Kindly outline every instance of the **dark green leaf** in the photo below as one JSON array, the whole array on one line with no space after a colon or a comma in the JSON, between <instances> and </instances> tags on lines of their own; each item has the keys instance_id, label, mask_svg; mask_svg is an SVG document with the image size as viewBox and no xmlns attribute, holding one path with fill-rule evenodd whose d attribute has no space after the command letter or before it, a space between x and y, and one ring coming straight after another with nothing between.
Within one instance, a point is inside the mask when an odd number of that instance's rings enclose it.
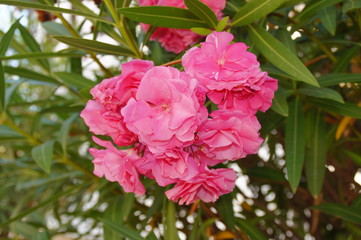
<instances>
[{"instance_id":1,"label":"dark green leaf","mask_svg":"<svg viewBox=\"0 0 361 240\"><path fill-rule=\"evenodd\" d=\"M34 53L16 54L10 56L6 56L0 57L0 60L7 60L26 59L39 59L46 58L65 57L79 57L84 56L84 53L78 52L79 53L73 52L66 53L54 52L32 52Z\"/></svg>"},{"instance_id":2,"label":"dark green leaf","mask_svg":"<svg viewBox=\"0 0 361 240\"><path fill-rule=\"evenodd\" d=\"M188 9L196 16L204 21L209 24L209 26L213 28L214 29L216 29L218 22L217 16L215 14L207 5L203 3L198 0L184 0L184 2Z\"/></svg>"},{"instance_id":3,"label":"dark green leaf","mask_svg":"<svg viewBox=\"0 0 361 240\"><path fill-rule=\"evenodd\" d=\"M14 23L13 23L9 29L2 38L0 42L0 56L5 56L5 54L12 40L14 33L14 32L19 25L19 20Z\"/></svg>"},{"instance_id":4,"label":"dark green leaf","mask_svg":"<svg viewBox=\"0 0 361 240\"><path fill-rule=\"evenodd\" d=\"M318 111L317 114L310 112L310 120L307 125L308 137L306 155L305 167L308 189L315 198L319 194L322 188L323 184L326 167L325 168L327 153L327 145L324 140L327 139L326 132L326 126L324 120L322 119L323 115L321 111Z\"/></svg>"},{"instance_id":5,"label":"dark green leaf","mask_svg":"<svg viewBox=\"0 0 361 240\"><path fill-rule=\"evenodd\" d=\"M274 99L272 100L272 104L271 109L281 115L287 117L288 115L288 106L286 94L285 94L283 89L281 88L280 88L276 91Z\"/></svg>"},{"instance_id":6,"label":"dark green leaf","mask_svg":"<svg viewBox=\"0 0 361 240\"><path fill-rule=\"evenodd\" d=\"M337 23L336 25L337 11L335 6L331 6L321 10L319 13L321 23L322 23L329 32L333 35L335 35L336 29Z\"/></svg>"},{"instance_id":7,"label":"dark green leaf","mask_svg":"<svg viewBox=\"0 0 361 240\"><path fill-rule=\"evenodd\" d=\"M60 129L59 133L58 140L62 146L63 154L66 154L67 153L68 137L71 126L74 121L78 118L78 114L74 114L74 115L67 119L63 124Z\"/></svg>"},{"instance_id":8,"label":"dark green leaf","mask_svg":"<svg viewBox=\"0 0 361 240\"><path fill-rule=\"evenodd\" d=\"M261 232L251 223L244 219L239 219L239 217L236 221L236 226L243 232L249 236L251 240L267 240L268 238Z\"/></svg>"},{"instance_id":9,"label":"dark green leaf","mask_svg":"<svg viewBox=\"0 0 361 240\"><path fill-rule=\"evenodd\" d=\"M256 167L248 169L247 169L246 173L248 176L255 177L267 180L280 181L285 181L285 178L283 173L279 170L266 167Z\"/></svg>"},{"instance_id":10,"label":"dark green leaf","mask_svg":"<svg viewBox=\"0 0 361 240\"><path fill-rule=\"evenodd\" d=\"M361 211L357 208L349 206L345 206L340 204L334 203L326 203L320 205L314 206L311 208L317 209L330 215L342 218L343 219L354 223L361 224Z\"/></svg>"},{"instance_id":11,"label":"dark green leaf","mask_svg":"<svg viewBox=\"0 0 361 240\"><path fill-rule=\"evenodd\" d=\"M352 159L357 165L361 167L361 156L358 154L354 152L349 151L345 149L341 150Z\"/></svg>"},{"instance_id":12,"label":"dark green leaf","mask_svg":"<svg viewBox=\"0 0 361 240\"><path fill-rule=\"evenodd\" d=\"M352 202L351 206L357 208L359 208L360 210L361 206L361 194L359 194Z\"/></svg>"},{"instance_id":13,"label":"dark green leaf","mask_svg":"<svg viewBox=\"0 0 361 240\"><path fill-rule=\"evenodd\" d=\"M248 1L244 6L240 8L234 17L233 17L231 25L235 26L239 26L246 25L253 22L258 19L265 16L273 11L283 4L283 3L287 1L288 0L251 0L253 1Z\"/></svg>"},{"instance_id":14,"label":"dark green leaf","mask_svg":"<svg viewBox=\"0 0 361 240\"><path fill-rule=\"evenodd\" d=\"M100 42L92 40L86 39L77 38L61 36L52 36L59 41L71 46L94 52L106 54L116 55L123 56L133 56L133 53L128 49L118 46Z\"/></svg>"},{"instance_id":15,"label":"dark green leaf","mask_svg":"<svg viewBox=\"0 0 361 240\"><path fill-rule=\"evenodd\" d=\"M305 82L311 85L318 86L317 81L313 75L301 61L298 57L294 55L291 51L269 33L265 30L258 26L254 25L249 25L249 29L253 40L256 46L261 52L272 64L293 77L299 81Z\"/></svg>"},{"instance_id":16,"label":"dark green leaf","mask_svg":"<svg viewBox=\"0 0 361 240\"><path fill-rule=\"evenodd\" d=\"M288 178L292 191L295 192L299 184L303 167L305 151L305 123L303 110L302 105L298 97L297 99L289 104L289 115L286 128L285 145L285 149L286 165Z\"/></svg>"},{"instance_id":17,"label":"dark green leaf","mask_svg":"<svg viewBox=\"0 0 361 240\"><path fill-rule=\"evenodd\" d=\"M150 232L146 238L144 239L147 240L158 240L157 236L153 233L155 232Z\"/></svg>"},{"instance_id":18,"label":"dark green leaf","mask_svg":"<svg viewBox=\"0 0 361 240\"><path fill-rule=\"evenodd\" d=\"M48 141L38 146L33 148L31 153L33 158L39 167L49 174L51 169L53 152L54 146L54 141L52 140L53 141Z\"/></svg>"},{"instance_id":19,"label":"dark green leaf","mask_svg":"<svg viewBox=\"0 0 361 240\"><path fill-rule=\"evenodd\" d=\"M300 93L307 96L316 97L314 98L328 99L342 103L344 103L344 101L341 95L336 91L332 89L326 88L322 88L314 87L308 86L310 87L301 88L297 90Z\"/></svg>"},{"instance_id":20,"label":"dark green leaf","mask_svg":"<svg viewBox=\"0 0 361 240\"><path fill-rule=\"evenodd\" d=\"M346 13L350 11L351 11L361 8L361 0L347 0L343 3L342 10L345 14Z\"/></svg>"},{"instance_id":21,"label":"dark green leaf","mask_svg":"<svg viewBox=\"0 0 361 240\"><path fill-rule=\"evenodd\" d=\"M65 26L59 23L50 21L46 21L48 22L42 22L41 24L48 34L51 35L70 36L68 37L72 36L66 28Z\"/></svg>"},{"instance_id":22,"label":"dark green leaf","mask_svg":"<svg viewBox=\"0 0 361 240\"><path fill-rule=\"evenodd\" d=\"M44 75L27 69L18 67L16 68L8 66L4 66L4 69L6 73L18 76L23 78L36 80L49 83L53 83L58 84L57 80L49 76Z\"/></svg>"},{"instance_id":23,"label":"dark green leaf","mask_svg":"<svg viewBox=\"0 0 361 240\"><path fill-rule=\"evenodd\" d=\"M341 83L361 83L361 74L343 73L332 73L334 74L329 74L321 76L318 80L319 83L321 87L326 87L340 84Z\"/></svg>"},{"instance_id":24,"label":"dark green leaf","mask_svg":"<svg viewBox=\"0 0 361 240\"><path fill-rule=\"evenodd\" d=\"M75 73L61 72L55 72L54 75L59 78L68 85L71 86L78 88L84 88L95 85L94 84L94 82L86 78L85 78L81 75Z\"/></svg>"},{"instance_id":25,"label":"dark green leaf","mask_svg":"<svg viewBox=\"0 0 361 240\"><path fill-rule=\"evenodd\" d=\"M116 223L103 218L100 218L100 221L106 226L115 231L123 236L128 238L132 240L143 240L143 238L135 231L131 229L130 229L124 225L120 225Z\"/></svg>"},{"instance_id":26,"label":"dark green leaf","mask_svg":"<svg viewBox=\"0 0 361 240\"><path fill-rule=\"evenodd\" d=\"M82 12L69 9L55 7L53 6L42 4L30 2L21 1L17 0L0 0L0 4L3 4L13 6L28 8L57 13L65 13L82 16L99 21L100 21L112 24L109 21L94 14L89 14Z\"/></svg>"},{"instance_id":27,"label":"dark green leaf","mask_svg":"<svg viewBox=\"0 0 361 240\"><path fill-rule=\"evenodd\" d=\"M350 48L346 48L346 50L342 51L341 55L338 57L336 65L333 67L332 72L334 73L343 72L347 67L350 63L351 59L353 58L355 54L359 52L360 46L356 45L356 46Z\"/></svg>"},{"instance_id":28,"label":"dark green leaf","mask_svg":"<svg viewBox=\"0 0 361 240\"><path fill-rule=\"evenodd\" d=\"M3 66L1 60L0 63L0 115L5 109L5 91L6 87L5 82L5 75Z\"/></svg>"},{"instance_id":29,"label":"dark green leaf","mask_svg":"<svg viewBox=\"0 0 361 240\"><path fill-rule=\"evenodd\" d=\"M324 110L338 114L345 116L349 116L354 118L361 119L361 108L354 104L348 102L342 103L337 102L329 100L318 99L314 98L309 98L308 100Z\"/></svg>"},{"instance_id":30,"label":"dark green leaf","mask_svg":"<svg viewBox=\"0 0 361 240\"><path fill-rule=\"evenodd\" d=\"M179 240L178 233L176 226L176 219L175 204L173 201L167 200L167 202L165 206L165 219L163 219L163 223L165 226L164 234L164 238L168 240Z\"/></svg>"},{"instance_id":31,"label":"dark green leaf","mask_svg":"<svg viewBox=\"0 0 361 240\"><path fill-rule=\"evenodd\" d=\"M293 54L297 55L296 44L296 43L291 37L291 33L285 29L279 29L277 32L277 36L280 41L281 42L289 49L291 50Z\"/></svg>"},{"instance_id":32,"label":"dark green leaf","mask_svg":"<svg viewBox=\"0 0 361 240\"><path fill-rule=\"evenodd\" d=\"M190 11L186 9L177 8L173 7L159 6L147 6L143 7L139 7L127 8L118 9L118 11L126 17L138 22L146 23L151 25L161 27L176 28L187 29L197 27L201 27L206 28L207 24L196 16Z\"/></svg>"},{"instance_id":33,"label":"dark green leaf","mask_svg":"<svg viewBox=\"0 0 361 240\"><path fill-rule=\"evenodd\" d=\"M233 208L233 204L232 201L233 199L230 193L225 195L221 196L217 202L217 208L220 215L224 221L224 222L230 229L234 230L235 226L235 222L236 220L234 215L235 215Z\"/></svg>"}]
</instances>

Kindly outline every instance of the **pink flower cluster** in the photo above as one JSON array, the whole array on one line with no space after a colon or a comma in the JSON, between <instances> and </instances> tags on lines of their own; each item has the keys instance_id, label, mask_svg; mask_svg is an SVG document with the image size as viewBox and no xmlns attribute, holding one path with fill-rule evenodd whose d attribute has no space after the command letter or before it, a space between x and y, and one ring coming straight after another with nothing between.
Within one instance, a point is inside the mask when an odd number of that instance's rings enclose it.
<instances>
[{"instance_id":1,"label":"pink flower cluster","mask_svg":"<svg viewBox=\"0 0 361 240\"><path fill-rule=\"evenodd\" d=\"M167 51L172 52L179 54L180 53L190 46L199 41L204 37L195 33L188 29L179 29L158 27L150 37L151 40L158 40L161 44ZM182 8L186 8L186 5L184 4L184 0L139 0L139 6L165 6ZM225 7L226 3L226 0L199 0L210 7L214 11L216 15L220 18L222 17L222 11ZM141 24L142 29L146 32L149 28L149 25L145 24Z\"/></svg>"},{"instance_id":2,"label":"pink flower cluster","mask_svg":"<svg viewBox=\"0 0 361 240\"><path fill-rule=\"evenodd\" d=\"M247 51L247 47L242 43L230 44L233 38L232 34L224 32L215 32L210 34L200 48L195 47L186 52L182 60L185 72L172 67L154 66L151 61L135 60L123 64L121 76L104 80L90 91L95 100L89 100L81 116L94 134L110 136L115 144L93 137L94 141L105 149L100 150L92 148L88 151L94 156L94 174L100 177L104 176L110 181L118 182L126 192L133 192L138 195L145 194L145 189L140 180L141 175L153 179L161 186L176 185L165 193L168 198L181 204L189 204L199 199L208 202L215 202L220 195L231 192L235 186L236 174L232 169L224 168L211 169L211 167L226 161L233 161L257 152L263 140L259 136L260 125L255 115L258 110L264 111L269 108L277 86L277 81L261 71L255 55ZM218 110L209 113L205 105L207 99L218 105ZM127 146L127 149L120 149L115 146Z\"/></svg>"}]
</instances>

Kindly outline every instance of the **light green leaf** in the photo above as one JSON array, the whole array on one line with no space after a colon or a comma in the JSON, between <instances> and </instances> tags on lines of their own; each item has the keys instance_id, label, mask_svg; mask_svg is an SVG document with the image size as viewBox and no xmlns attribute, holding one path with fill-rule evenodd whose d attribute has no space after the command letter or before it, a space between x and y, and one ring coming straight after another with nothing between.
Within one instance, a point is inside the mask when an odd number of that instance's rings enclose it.
<instances>
[{"instance_id":1,"label":"light green leaf","mask_svg":"<svg viewBox=\"0 0 361 240\"><path fill-rule=\"evenodd\" d=\"M305 168L307 183L308 188L312 195L312 196L316 197L321 191L323 184L326 167L325 168L327 153L327 145L324 140L327 139L326 132L326 126L324 120L322 119L323 115L321 111L319 111L315 113L310 112L310 118L307 124L306 128L308 132L307 136L308 136L306 155Z\"/></svg>"},{"instance_id":2,"label":"light green leaf","mask_svg":"<svg viewBox=\"0 0 361 240\"><path fill-rule=\"evenodd\" d=\"M321 10L319 13L320 20L321 22L330 33L334 36L336 31L336 25L337 27L336 21L337 15L337 11L335 6L331 6Z\"/></svg>"},{"instance_id":3,"label":"light green leaf","mask_svg":"<svg viewBox=\"0 0 361 240\"><path fill-rule=\"evenodd\" d=\"M282 88L280 88L276 91L273 101L272 99L272 104L271 109L281 115L287 117L288 115L288 108L287 97Z\"/></svg>"},{"instance_id":4,"label":"light green leaf","mask_svg":"<svg viewBox=\"0 0 361 240\"><path fill-rule=\"evenodd\" d=\"M222 20L219 21L218 25L217 25L215 30L219 32L224 31L224 30L226 27L229 21L229 16L224 17Z\"/></svg>"},{"instance_id":5,"label":"light green leaf","mask_svg":"<svg viewBox=\"0 0 361 240\"><path fill-rule=\"evenodd\" d=\"M265 16L273 11L287 1L288 0L252 0L247 2L244 6L240 8L234 17L233 17L231 25L234 26L241 26L246 25L253 22L258 19Z\"/></svg>"},{"instance_id":6,"label":"light green leaf","mask_svg":"<svg viewBox=\"0 0 361 240\"><path fill-rule=\"evenodd\" d=\"M96 83L86 78L81 75L75 73L61 72L55 72L54 75L59 78L68 85L73 87L80 88L85 88L91 86L92 86Z\"/></svg>"},{"instance_id":7,"label":"light green leaf","mask_svg":"<svg viewBox=\"0 0 361 240\"><path fill-rule=\"evenodd\" d=\"M142 238L139 233L129 228L124 225L119 225L119 224L108 220L103 218L100 218L100 220L104 225L122 235L123 236L128 238L132 240L143 240L143 236Z\"/></svg>"},{"instance_id":8,"label":"light green leaf","mask_svg":"<svg viewBox=\"0 0 361 240\"><path fill-rule=\"evenodd\" d=\"M297 98L289 104L289 115L286 128L285 141L285 149L286 165L288 178L292 191L295 192L299 184L303 167L305 151L305 124L303 108L299 98Z\"/></svg>"},{"instance_id":9,"label":"light green leaf","mask_svg":"<svg viewBox=\"0 0 361 240\"><path fill-rule=\"evenodd\" d=\"M19 133L15 131L9 127L4 125L0 125L0 139L20 139L24 137Z\"/></svg>"},{"instance_id":10,"label":"light green leaf","mask_svg":"<svg viewBox=\"0 0 361 240\"><path fill-rule=\"evenodd\" d=\"M345 14L346 13L350 11L351 11L361 8L361 0L347 0L343 3L342 10Z\"/></svg>"},{"instance_id":11,"label":"light green leaf","mask_svg":"<svg viewBox=\"0 0 361 240\"><path fill-rule=\"evenodd\" d=\"M243 232L248 235L251 240L267 240L268 238L261 232L251 223L248 221L244 219L239 219L239 217L236 221L236 226Z\"/></svg>"},{"instance_id":12,"label":"light green leaf","mask_svg":"<svg viewBox=\"0 0 361 240\"><path fill-rule=\"evenodd\" d=\"M301 61L296 55L295 55L286 47L269 33L265 30L258 26L254 25L249 25L249 30L255 45L268 60L272 64L293 77L299 81L305 82L311 85L318 86L317 81L313 75Z\"/></svg>"},{"instance_id":13,"label":"light green leaf","mask_svg":"<svg viewBox=\"0 0 361 240\"><path fill-rule=\"evenodd\" d=\"M334 203L325 203L320 205L314 206L311 208L316 209L317 209L330 215L342 218L343 219L354 223L361 224L361 211L357 208L349 206L345 206L340 204Z\"/></svg>"},{"instance_id":14,"label":"light green leaf","mask_svg":"<svg viewBox=\"0 0 361 240\"><path fill-rule=\"evenodd\" d=\"M0 57L0 60L8 60L27 59L41 59L46 58L65 57L79 57L84 56L84 53L78 52L71 52L67 53L59 52L32 52L34 53L16 54L9 56L4 56Z\"/></svg>"},{"instance_id":15,"label":"light green leaf","mask_svg":"<svg viewBox=\"0 0 361 240\"><path fill-rule=\"evenodd\" d=\"M340 84L341 83L361 83L361 74L343 73L333 73L325 75L324 75L317 79L321 87L326 87Z\"/></svg>"},{"instance_id":16,"label":"light green leaf","mask_svg":"<svg viewBox=\"0 0 361 240\"><path fill-rule=\"evenodd\" d=\"M307 96L316 97L314 98L328 99L336 101L342 103L344 103L344 101L341 95L336 91L332 89L326 88L322 88L314 87L308 86L310 87L301 88L297 90L298 92Z\"/></svg>"},{"instance_id":17,"label":"light green leaf","mask_svg":"<svg viewBox=\"0 0 361 240\"><path fill-rule=\"evenodd\" d=\"M44 75L28 69L18 67L16 68L8 66L4 66L4 71L9 74L15 75L23 78L36 80L39 81L58 84L58 81L52 77Z\"/></svg>"},{"instance_id":18,"label":"light green leaf","mask_svg":"<svg viewBox=\"0 0 361 240\"><path fill-rule=\"evenodd\" d=\"M54 148L54 141L52 140L53 141L48 141L38 146L33 148L31 153L33 158L39 167L49 174L51 169L53 152Z\"/></svg>"},{"instance_id":19,"label":"light green leaf","mask_svg":"<svg viewBox=\"0 0 361 240\"><path fill-rule=\"evenodd\" d=\"M9 29L1 39L0 44L0 56L5 56L5 54L12 40L14 33L14 31L18 28L20 19L13 23Z\"/></svg>"},{"instance_id":20,"label":"light green leaf","mask_svg":"<svg viewBox=\"0 0 361 240\"><path fill-rule=\"evenodd\" d=\"M313 98L309 98L308 100L316 105L321 108L327 111L342 115L343 116L349 116L354 118L361 119L361 108L354 104L348 102L342 103L337 102L330 100L326 100Z\"/></svg>"},{"instance_id":21,"label":"light green leaf","mask_svg":"<svg viewBox=\"0 0 361 240\"><path fill-rule=\"evenodd\" d=\"M5 109L5 91L6 87L5 82L5 74L3 66L1 60L0 62L0 113L2 113Z\"/></svg>"},{"instance_id":22,"label":"light green leaf","mask_svg":"<svg viewBox=\"0 0 361 240\"><path fill-rule=\"evenodd\" d=\"M62 147L63 153L64 154L68 153L67 152L68 138L69 132L71 128L72 123L78 118L78 114L75 114L69 118L64 122L59 131L58 141L59 141Z\"/></svg>"},{"instance_id":23,"label":"light green leaf","mask_svg":"<svg viewBox=\"0 0 361 240\"><path fill-rule=\"evenodd\" d=\"M144 239L147 240L158 240L157 236L153 233L155 232L150 232L146 238Z\"/></svg>"},{"instance_id":24,"label":"light green leaf","mask_svg":"<svg viewBox=\"0 0 361 240\"><path fill-rule=\"evenodd\" d=\"M50 21L46 21L48 22L42 22L41 24L42 26L46 31L49 35L53 35L68 36L72 36L66 28L65 26L59 23Z\"/></svg>"},{"instance_id":25,"label":"light green leaf","mask_svg":"<svg viewBox=\"0 0 361 240\"><path fill-rule=\"evenodd\" d=\"M61 36L51 36L54 38L61 42L62 42L68 45L90 51L95 52L106 54L116 55L123 56L133 56L133 53L128 49L118 46L100 42L92 40L86 39L77 38Z\"/></svg>"},{"instance_id":26,"label":"light green leaf","mask_svg":"<svg viewBox=\"0 0 361 240\"><path fill-rule=\"evenodd\" d=\"M176 218L175 205L173 201L167 200L166 199L167 203L165 205L165 218L163 219L163 223L165 226L164 234L164 238L168 240L179 240L178 232L176 226Z\"/></svg>"},{"instance_id":27,"label":"light green leaf","mask_svg":"<svg viewBox=\"0 0 361 240\"><path fill-rule=\"evenodd\" d=\"M38 232L36 235L32 236L31 240L48 240L50 239L47 233L48 232Z\"/></svg>"},{"instance_id":28,"label":"light green leaf","mask_svg":"<svg viewBox=\"0 0 361 240\"><path fill-rule=\"evenodd\" d=\"M198 27L207 28L207 24L196 16L190 11L188 9L184 9L172 7L160 6L146 6L142 7L122 8L117 10L126 17L137 22L146 23L151 25L160 27L177 28L186 29Z\"/></svg>"},{"instance_id":29,"label":"light green leaf","mask_svg":"<svg viewBox=\"0 0 361 240\"><path fill-rule=\"evenodd\" d=\"M0 4L3 4L12 6L28 8L57 13L65 13L69 14L82 16L99 21L105 22L110 24L114 24L107 20L94 14L95 15L82 12L64 8L60 8L48 5L41 4L37 3L21 1L17 0L0 0Z\"/></svg>"},{"instance_id":30,"label":"light green leaf","mask_svg":"<svg viewBox=\"0 0 361 240\"><path fill-rule=\"evenodd\" d=\"M184 2L188 9L196 16L204 21L209 24L209 26L213 28L215 30L218 24L218 20L217 17L213 11L209 8L209 6L203 3L198 0L184 0Z\"/></svg>"},{"instance_id":31,"label":"light green leaf","mask_svg":"<svg viewBox=\"0 0 361 240\"><path fill-rule=\"evenodd\" d=\"M192 31L200 35L206 36L207 35L211 34L213 31L209 29L203 28L191 28Z\"/></svg>"}]
</instances>

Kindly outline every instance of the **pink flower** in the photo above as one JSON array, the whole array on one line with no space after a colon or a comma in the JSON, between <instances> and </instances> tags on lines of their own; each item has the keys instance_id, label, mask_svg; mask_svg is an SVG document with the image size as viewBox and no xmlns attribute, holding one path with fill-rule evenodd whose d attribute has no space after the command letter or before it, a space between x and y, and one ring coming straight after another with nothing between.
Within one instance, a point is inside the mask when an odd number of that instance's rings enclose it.
<instances>
[{"instance_id":1,"label":"pink flower","mask_svg":"<svg viewBox=\"0 0 361 240\"><path fill-rule=\"evenodd\" d=\"M205 202L215 202L219 197L221 195L229 193L232 191L235 185L236 173L231 169L207 169L202 172L191 179L187 181L179 181L175 186L175 187L167 191L166 194L169 199L176 202L179 200L179 204L190 204L194 202L199 199L203 200Z\"/></svg>"},{"instance_id":2,"label":"pink flower","mask_svg":"<svg viewBox=\"0 0 361 240\"><path fill-rule=\"evenodd\" d=\"M235 160L246 157L249 154L256 154L263 141L258 132L261 126L254 115L248 115L238 111L218 110L211 113L212 119L208 119L198 132L198 139L195 145L199 145L200 147L198 151L202 151L207 157L207 165L212 166L227 160Z\"/></svg>"},{"instance_id":3,"label":"pink flower","mask_svg":"<svg viewBox=\"0 0 361 240\"><path fill-rule=\"evenodd\" d=\"M182 63L187 73L192 77L196 78L199 82L208 92L208 97L214 102L219 105L218 107L224 109L234 109L253 114L258 110L265 111L270 107L274 92L277 88L277 81L267 76L267 73L261 72L260 67L255 55L247 51L247 46L243 43L239 43L229 44L233 39L233 35L226 32L214 32L207 36L206 42L202 43L201 48L195 47L186 52L182 59Z\"/></svg>"},{"instance_id":4,"label":"pink flower","mask_svg":"<svg viewBox=\"0 0 361 240\"><path fill-rule=\"evenodd\" d=\"M164 48L168 51L173 52L178 54L186 49L186 48L202 39L203 37L187 29L178 29L164 28L160 27L155 30L150 39L153 40L158 40ZM155 5L160 6L166 6L182 8L186 8L183 0L139 0L139 6L153 6ZM200 1L206 4L215 12L218 17L222 17L222 10L224 9L226 1L224 0L216 0L218 1L210 0L202 0ZM149 28L149 25L145 24L141 24L142 29L146 32Z\"/></svg>"},{"instance_id":5,"label":"pink flower","mask_svg":"<svg viewBox=\"0 0 361 240\"><path fill-rule=\"evenodd\" d=\"M198 172L197 170L198 166L196 162L193 158L189 157L188 153L180 149L172 149L174 150L169 150L162 152L164 153L155 154L155 160L154 165L152 171L157 182L161 186L165 186L179 181L180 180L186 180L191 178L195 176Z\"/></svg>"},{"instance_id":6,"label":"pink flower","mask_svg":"<svg viewBox=\"0 0 361 240\"><path fill-rule=\"evenodd\" d=\"M107 149L99 150L94 148L90 148L89 151L95 158L93 161L94 167L94 174L100 177L105 176L106 179L112 182L118 182L123 188L125 192L133 192L139 196L145 193L145 189L139 179L139 175L135 167L134 162L138 161L139 157L136 152L131 149L125 150L119 150L114 147L110 142L101 140L93 136L94 141L101 146L105 147Z\"/></svg>"},{"instance_id":7,"label":"pink flower","mask_svg":"<svg viewBox=\"0 0 361 240\"><path fill-rule=\"evenodd\" d=\"M183 74L176 69L171 67L154 67L145 74L140 84L136 95L136 99L131 99L125 107L121 111L127 127L132 131L139 136L139 141L148 146L153 153L161 150L185 146L191 144L194 139L194 134L201 122L205 120L207 116L207 109L199 104L199 101L195 93L196 83L195 79L189 79L187 75Z\"/></svg>"},{"instance_id":8,"label":"pink flower","mask_svg":"<svg viewBox=\"0 0 361 240\"><path fill-rule=\"evenodd\" d=\"M137 141L138 137L126 127L120 112L116 112L107 110L103 105L99 103L95 100L89 100L85 108L80 115L84 120L86 124L89 128L92 133L99 135L106 135L110 136L117 145L123 146L127 146L132 144Z\"/></svg>"}]
</instances>

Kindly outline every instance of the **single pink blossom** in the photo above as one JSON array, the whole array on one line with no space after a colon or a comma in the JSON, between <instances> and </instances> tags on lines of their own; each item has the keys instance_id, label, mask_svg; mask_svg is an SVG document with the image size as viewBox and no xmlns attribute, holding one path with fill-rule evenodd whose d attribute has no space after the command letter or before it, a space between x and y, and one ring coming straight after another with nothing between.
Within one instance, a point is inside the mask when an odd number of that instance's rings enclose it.
<instances>
[{"instance_id":1,"label":"single pink blossom","mask_svg":"<svg viewBox=\"0 0 361 240\"><path fill-rule=\"evenodd\" d=\"M151 36L150 40L158 40L164 48L168 51L173 52L178 54L185 50L186 48L202 39L203 37L187 29L178 29L158 27ZM139 6L153 6L155 5L160 6L166 6L182 8L187 8L183 0L139 0ZM208 5L215 13L219 18L222 16L222 11L225 7L226 0L216 0L218 1L210 0L202 0L200 1ZM149 25L145 24L141 24L141 26L144 31L148 31Z\"/></svg>"},{"instance_id":2,"label":"single pink blossom","mask_svg":"<svg viewBox=\"0 0 361 240\"><path fill-rule=\"evenodd\" d=\"M253 53L247 51L247 46L243 43L237 43L229 44L233 39L233 35L226 32L214 32L207 36L206 40L200 48L195 47L186 52L182 59L182 63L187 73L192 77L197 79L201 85L207 90L209 98L223 109L240 110L246 113L254 114L258 110L265 111L270 107L274 92L277 88L277 81L267 76L267 73L261 72L259 63Z\"/></svg>"},{"instance_id":3,"label":"single pink blossom","mask_svg":"<svg viewBox=\"0 0 361 240\"><path fill-rule=\"evenodd\" d=\"M171 189L166 192L167 197L171 200L177 202L182 205L185 203L187 205L192 203L199 199L205 202L215 202L221 195L226 194L231 192L235 186L236 174L232 169L206 169L191 179L186 181L180 181Z\"/></svg>"},{"instance_id":4,"label":"single pink blossom","mask_svg":"<svg viewBox=\"0 0 361 240\"><path fill-rule=\"evenodd\" d=\"M246 157L249 154L256 154L263 141L258 132L261 126L254 115L245 114L239 111L218 110L211 113L212 119L208 119L199 130L197 135L198 139L195 145L199 145L200 146L198 151L202 151L207 158L207 165L212 166L227 160L235 160Z\"/></svg>"},{"instance_id":5,"label":"single pink blossom","mask_svg":"<svg viewBox=\"0 0 361 240\"><path fill-rule=\"evenodd\" d=\"M127 105L120 111L124 117L124 121L129 129L139 136L139 141L148 146L153 153L159 150L166 149L171 149L175 147L182 147L191 144L194 139L194 134L198 127L207 117L208 112L206 108L200 104L195 92L197 82L173 67L154 67L145 74L139 86L135 99L130 99Z\"/></svg>"},{"instance_id":6,"label":"single pink blossom","mask_svg":"<svg viewBox=\"0 0 361 240\"><path fill-rule=\"evenodd\" d=\"M100 177L105 176L106 179L112 182L118 182L123 188L125 192L133 192L139 196L145 193L145 189L143 185L139 179L139 175L135 167L135 163L140 158L133 149L123 150L119 150L114 147L110 142L101 140L93 136L94 141L101 146L107 149L99 150L94 148L90 148L89 151L95 159L93 160L94 168L94 174Z\"/></svg>"}]
</instances>

